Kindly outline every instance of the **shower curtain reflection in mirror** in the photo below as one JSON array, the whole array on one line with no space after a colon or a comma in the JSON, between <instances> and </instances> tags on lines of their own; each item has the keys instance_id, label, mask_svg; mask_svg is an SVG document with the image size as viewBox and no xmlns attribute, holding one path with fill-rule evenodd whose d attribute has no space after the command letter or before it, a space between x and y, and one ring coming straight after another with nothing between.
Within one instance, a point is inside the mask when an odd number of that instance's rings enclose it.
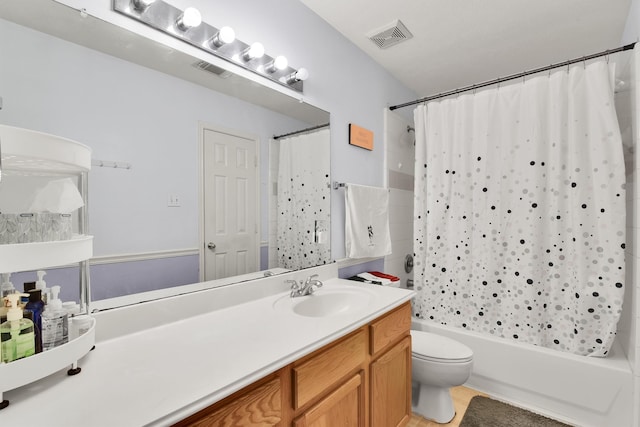
<instances>
[{"instance_id":1,"label":"shower curtain reflection in mirror","mask_svg":"<svg viewBox=\"0 0 640 427\"><path fill-rule=\"evenodd\" d=\"M415 316L448 325L582 355L605 356L613 342L623 301L625 230L625 172L621 138L614 106L613 69L604 61L577 66L515 84L432 103L415 109L416 145L414 222L417 296L413 303Z\"/></svg>"},{"instance_id":2,"label":"shower curtain reflection in mirror","mask_svg":"<svg viewBox=\"0 0 640 427\"><path fill-rule=\"evenodd\" d=\"M277 189L277 218L276 222L277 246L277 267L297 269L326 264L330 259L330 202L329 198L330 180L330 162L328 154L329 134L331 130L327 128L280 139L276 143L279 149Z\"/></svg>"}]
</instances>

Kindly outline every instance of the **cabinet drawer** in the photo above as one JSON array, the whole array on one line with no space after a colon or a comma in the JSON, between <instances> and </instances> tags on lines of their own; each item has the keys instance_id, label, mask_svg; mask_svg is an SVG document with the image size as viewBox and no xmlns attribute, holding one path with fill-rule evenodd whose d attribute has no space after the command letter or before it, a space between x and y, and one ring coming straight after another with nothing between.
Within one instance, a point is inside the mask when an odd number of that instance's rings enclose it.
<instances>
[{"instance_id":1,"label":"cabinet drawer","mask_svg":"<svg viewBox=\"0 0 640 427\"><path fill-rule=\"evenodd\" d=\"M366 333L362 329L330 348L325 350L293 368L293 392L294 408L298 409L317 397L325 390L337 383L348 374L360 366L365 361L367 352Z\"/></svg>"},{"instance_id":2,"label":"cabinet drawer","mask_svg":"<svg viewBox=\"0 0 640 427\"><path fill-rule=\"evenodd\" d=\"M409 332L411 324L411 307L409 301L403 305L370 325L371 347L371 354L373 355L382 350L388 345L396 341Z\"/></svg>"}]
</instances>

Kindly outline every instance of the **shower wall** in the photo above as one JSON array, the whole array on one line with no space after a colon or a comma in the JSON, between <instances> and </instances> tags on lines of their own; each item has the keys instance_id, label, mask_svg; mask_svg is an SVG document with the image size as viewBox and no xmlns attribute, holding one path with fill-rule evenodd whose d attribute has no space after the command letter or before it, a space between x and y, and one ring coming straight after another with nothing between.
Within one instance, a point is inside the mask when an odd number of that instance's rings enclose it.
<instances>
[{"instance_id":1,"label":"shower wall","mask_svg":"<svg viewBox=\"0 0 640 427\"><path fill-rule=\"evenodd\" d=\"M413 127L413 121L408 118L413 109L406 109L406 116L385 109L384 122L385 135L384 139L386 148L385 165L386 182L390 191L389 212L390 231L392 246L392 254L385 258L385 272L400 277L402 286L406 288L407 280L413 278L413 273L406 273L404 267L406 255L413 254L413 181L415 156L414 145L414 131L407 132L407 126Z\"/></svg>"},{"instance_id":2,"label":"shower wall","mask_svg":"<svg viewBox=\"0 0 640 427\"><path fill-rule=\"evenodd\" d=\"M638 197L638 187L636 183L638 178L638 166L636 145L634 111L635 86L631 74L635 55L627 55L626 61L618 61L616 77L618 81L615 98L617 115L620 126L624 147L626 178L627 223L626 232L627 233L625 254L626 274L626 284L623 314L618 325L618 337L627 355L629 361L633 364L638 353L636 336L637 330L636 320L638 312L634 303L637 299L638 291L636 282L639 251L637 235L638 231L637 211Z\"/></svg>"},{"instance_id":3,"label":"shower wall","mask_svg":"<svg viewBox=\"0 0 640 427\"><path fill-rule=\"evenodd\" d=\"M626 283L623 313L618 326L618 339L624 350L633 372L634 387L633 426L640 427L640 284L638 280L638 274L640 263L640 224L638 217L640 210L640 153L638 149L639 128L638 113L637 107L639 94L637 88L640 81L637 74L640 56L636 49L625 55L618 55L616 77L617 81L616 94L616 109L623 139L625 157L627 208L627 232L625 256L626 268Z\"/></svg>"},{"instance_id":4,"label":"shower wall","mask_svg":"<svg viewBox=\"0 0 640 427\"><path fill-rule=\"evenodd\" d=\"M640 135L640 119L638 109L640 93L638 89L640 81L640 53L637 48L631 52L627 75L622 74L620 78L626 82L625 88L619 88L616 98L616 107L621 125L623 140L625 144L625 157L627 181L627 211L626 284L625 305L619 329L619 334L621 342L626 351L634 376L634 384L633 427L640 427L640 284L638 280L640 261L640 225L637 217L640 212L640 150L638 150L638 142Z\"/></svg>"}]
</instances>

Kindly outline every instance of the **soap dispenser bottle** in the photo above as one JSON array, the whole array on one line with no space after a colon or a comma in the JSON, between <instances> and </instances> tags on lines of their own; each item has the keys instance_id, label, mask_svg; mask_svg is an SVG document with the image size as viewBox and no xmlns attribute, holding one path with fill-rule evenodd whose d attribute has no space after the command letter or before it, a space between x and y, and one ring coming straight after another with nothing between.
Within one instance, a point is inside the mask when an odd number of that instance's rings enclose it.
<instances>
[{"instance_id":1,"label":"soap dispenser bottle","mask_svg":"<svg viewBox=\"0 0 640 427\"><path fill-rule=\"evenodd\" d=\"M0 324L0 344L1 362L7 363L35 354L35 343L34 324L31 320L23 318L23 313L19 306L19 301L21 294L15 293L7 296L3 299L7 302L8 309L6 322Z\"/></svg>"},{"instance_id":2,"label":"soap dispenser bottle","mask_svg":"<svg viewBox=\"0 0 640 427\"><path fill-rule=\"evenodd\" d=\"M53 286L51 289L51 295L41 316L42 328L41 332L42 336L42 347L43 351L50 350L68 342L68 315L62 306L62 302L59 298L60 286Z\"/></svg>"},{"instance_id":3,"label":"soap dispenser bottle","mask_svg":"<svg viewBox=\"0 0 640 427\"><path fill-rule=\"evenodd\" d=\"M7 319L6 318L8 310L7 303L3 298L0 302L1 302L0 307L0 323L4 323Z\"/></svg>"},{"instance_id":4,"label":"soap dispenser bottle","mask_svg":"<svg viewBox=\"0 0 640 427\"><path fill-rule=\"evenodd\" d=\"M47 287L44 277L46 275L46 271L40 270L38 270L37 273L38 280L36 282L35 289L37 289L41 290L41 296L44 303L47 304L48 302L49 293L49 289Z\"/></svg>"},{"instance_id":5,"label":"soap dispenser bottle","mask_svg":"<svg viewBox=\"0 0 640 427\"><path fill-rule=\"evenodd\" d=\"M42 350L42 322L41 318L45 305L41 298L41 290L35 289L28 292L29 296L29 300L25 306L25 311L30 311L32 314L32 319L34 323L35 327L35 349L36 353L40 353Z\"/></svg>"},{"instance_id":6,"label":"soap dispenser bottle","mask_svg":"<svg viewBox=\"0 0 640 427\"><path fill-rule=\"evenodd\" d=\"M36 282L34 281L32 282L24 282L23 287L23 291L24 289L23 295L25 294L29 294L29 291L37 289L36 288ZM21 299L21 305L24 309L24 307L29 301L29 297L24 297L24 295Z\"/></svg>"},{"instance_id":7,"label":"soap dispenser bottle","mask_svg":"<svg viewBox=\"0 0 640 427\"><path fill-rule=\"evenodd\" d=\"M2 282L0 286L1 292L1 297L4 297L3 298L8 295L16 292L16 290L12 283L11 284L10 279L11 273L2 273Z\"/></svg>"}]
</instances>

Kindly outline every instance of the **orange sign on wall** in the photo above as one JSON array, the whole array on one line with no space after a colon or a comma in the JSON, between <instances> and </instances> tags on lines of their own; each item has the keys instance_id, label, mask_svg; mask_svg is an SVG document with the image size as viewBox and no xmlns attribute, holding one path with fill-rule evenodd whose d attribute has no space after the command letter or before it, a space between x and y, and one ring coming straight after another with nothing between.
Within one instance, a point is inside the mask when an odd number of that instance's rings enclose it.
<instances>
[{"instance_id":1,"label":"orange sign on wall","mask_svg":"<svg viewBox=\"0 0 640 427\"><path fill-rule=\"evenodd\" d=\"M353 124L349 124L349 144L364 148L368 150L373 150L374 136L373 132L359 126Z\"/></svg>"}]
</instances>

